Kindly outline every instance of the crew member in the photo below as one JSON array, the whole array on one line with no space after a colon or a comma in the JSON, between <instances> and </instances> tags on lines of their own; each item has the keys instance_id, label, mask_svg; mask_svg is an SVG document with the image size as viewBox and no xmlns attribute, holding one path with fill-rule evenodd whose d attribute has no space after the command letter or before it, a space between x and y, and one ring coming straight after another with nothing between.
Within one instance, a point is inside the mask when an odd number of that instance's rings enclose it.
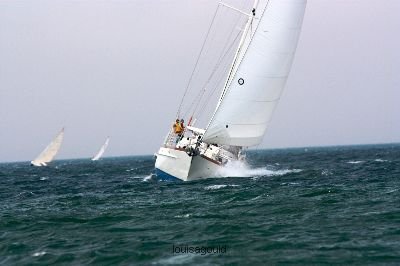
<instances>
[{"instance_id":1,"label":"crew member","mask_svg":"<svg viewBox=\"0 0 400 266\"><path fill-rule=\"evenodd\" d=\"M179 135L183 132L183 128L182 127L179 119L176 119L176 121L173 125L173 127L174 133Z\"/></svg>"}]
</instances>

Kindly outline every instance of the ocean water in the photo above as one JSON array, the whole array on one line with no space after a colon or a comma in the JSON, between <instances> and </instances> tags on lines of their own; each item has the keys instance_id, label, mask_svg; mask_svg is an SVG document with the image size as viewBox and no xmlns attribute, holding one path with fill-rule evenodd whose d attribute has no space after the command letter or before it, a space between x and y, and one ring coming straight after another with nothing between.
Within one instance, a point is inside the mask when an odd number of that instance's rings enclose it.
<instances>
[{"instance_id":1,"label":"ocean water","mask_svg":"<svg viewBox=\"0 0 400 266\"><path fill-rule=\"evenodd\" d=\"M0 265L46 265L50 264L69 265L214 265L218 264L249 265L293 264L304 265L337 264L341 265L358 264L400 265L400 145L376 145L320 148L248 151L247 158L249 166L232 165L224 174L231 177L190 182L159 181L152 173L154 162L152 156L115 158L108 158L95 162L87 160L57 160L45 168L30 167L28 163L0 163Z\"/></svg>"}]
</instances>

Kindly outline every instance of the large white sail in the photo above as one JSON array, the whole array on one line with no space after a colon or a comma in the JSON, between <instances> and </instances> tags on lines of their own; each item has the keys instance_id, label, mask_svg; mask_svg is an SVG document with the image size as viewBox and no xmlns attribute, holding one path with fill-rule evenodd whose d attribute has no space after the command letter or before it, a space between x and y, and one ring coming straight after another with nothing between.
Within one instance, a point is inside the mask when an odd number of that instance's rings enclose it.
<instances>
[{"instance_id":1,"label":"large white sail","mask_svg":"<svg viewBox=\"0 0 400 266\"><path fill-rule=\"evenodd\" d=\"M64 132L64 128L62 128L62 129L47 147L41 152L37 158L32 161L31 162L32 165L39 166L45 166L48 164L47 163L51 162L58 152L61 146L63 140Z\"/></svg>"},{"instance_id":2,"label":"large white sail","mask_svg":"<svg viewBox=\"0 0 400 266\"><path fill-rule=\"evenodd\" d=\"M238 51L233 68L224 89L215 112L204 134L203 140L209 143L223 144L237 146L253 146L261 142L286 82L292 63L300 32L306 5L306 0L265 0L259 2L255 10L256 14L254 18L249 20L247 32Z\"/></svg>"},{"instance_id":3,"label":"large white sail","mask_svg":"<svg viewBox=\"0 0 400 266\"><path fill-rule=\"evenodd\" d=\"M97 153L92 159L92 161L96 161L100 159L100 158L104 153L109 143L110 138L108 136L105 142Z\"/></svg>"}]
</instances>

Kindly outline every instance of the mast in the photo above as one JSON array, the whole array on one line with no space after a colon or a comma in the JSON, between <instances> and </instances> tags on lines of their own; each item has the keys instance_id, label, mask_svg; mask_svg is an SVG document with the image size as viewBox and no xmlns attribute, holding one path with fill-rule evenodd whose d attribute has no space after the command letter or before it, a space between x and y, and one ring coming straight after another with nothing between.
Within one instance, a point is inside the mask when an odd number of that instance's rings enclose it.
<instances>
[{"instance_id":1,"label":"mast","mask_svg":"<svg viewBox=\"0 0 400 266\"><path fill-rule=\"evenodd\" d=\"M291 67L300 32L306 4L306 0L264 0L261 5L256 1L252 12L253 16L249 18L239 46L215 111L209 123L203 136L203 141L225 145L240 146L253 146L261 142L284 87Z\"/></svg>"},{"instance_id":2,"label":"mast","mask_svg":"<svg viewBox=\"0 0 400 266\"><path fill-rule=\"evenodd\" d=\"M257 7L258 3L258 0L255 0L254 4L253 5L252 13L251 15L240 11L235 8L233 8L234 10L239 11L239 12L248 16L248 20L247 21L239 43L229 71L229 74L225 83L223 87L224 88L221 93L221 95L215 110L206 128L206 133L208 129L214 118L227 91L228 87L228 85L231 81L234 74L235 67L237 63L239 56L239 54L243 47L247 35L251 29L250 25L251 25L254 19L255 15L255 11ZM231 8L230 6L223 4L224 5Z\"/></svg>"}]
</instances>

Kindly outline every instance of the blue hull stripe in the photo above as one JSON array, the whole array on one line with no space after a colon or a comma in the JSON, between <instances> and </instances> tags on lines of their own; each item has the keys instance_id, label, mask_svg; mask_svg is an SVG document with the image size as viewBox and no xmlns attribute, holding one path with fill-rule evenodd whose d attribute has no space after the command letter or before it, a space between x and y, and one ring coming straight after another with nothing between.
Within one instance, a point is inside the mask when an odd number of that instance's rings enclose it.
<instances>
[{"instance_id":1,"label":"blue hull stripe","mask_svg":"<svg viewBox=\"0 0 400 266\"><path fill-rule=\"evenodd\" d=\"M181 181L183 181L178 178L167 173L157 168L155 168L155 173L158 178L162 180Z\"/></svg>"}]
</instances>

